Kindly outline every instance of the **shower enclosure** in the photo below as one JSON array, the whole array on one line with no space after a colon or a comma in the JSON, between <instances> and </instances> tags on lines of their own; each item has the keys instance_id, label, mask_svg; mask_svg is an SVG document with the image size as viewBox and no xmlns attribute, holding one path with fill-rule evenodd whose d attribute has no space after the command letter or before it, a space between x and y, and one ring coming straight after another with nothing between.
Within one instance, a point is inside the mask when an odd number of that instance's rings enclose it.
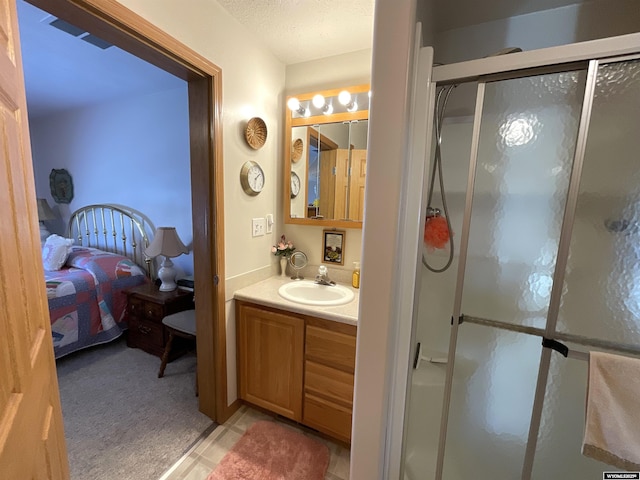
<instances>
[{"instance_id":1,"label":"shower enclosure","mask_svg":"<svg viewBox=\"0 0 640 480\"><path fill-rule=\"evenodd\" d=\"M451 268L436 274L419 264L412 339L416 347L407 390L401 472L405 480L602 478L602 472L616 469L581 455L589 351L597 350L626 355L640 355L640 55L625 51L623 55L567 56L567 61L478 75L458 74L455 66L437 67L430 93L433 104L437 89L455 84L441 127L441 167L455 249ZM448 260L449 250L423 251L430 265L443 266ZM440 198L437 181L433 198Z\"/></svg>"}]
</instances>

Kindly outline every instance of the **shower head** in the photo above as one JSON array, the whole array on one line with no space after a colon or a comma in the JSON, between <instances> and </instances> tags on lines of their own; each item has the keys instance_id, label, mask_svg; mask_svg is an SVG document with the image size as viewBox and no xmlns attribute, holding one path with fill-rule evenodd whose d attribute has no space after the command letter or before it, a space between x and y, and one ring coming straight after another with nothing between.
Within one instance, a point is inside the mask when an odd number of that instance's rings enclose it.
<instances>
[{"instance_id":1,"label":"shower head","mask_svg":"<svg viewBox=\"0 0 640 480\"><path fill-rule=\"evenodd\" d=\"M519 47L506 47L498 51L488 55L484 58L497 56L509 54L513 53L522 52L523 50Z\"/></svg>"}]
</instances>

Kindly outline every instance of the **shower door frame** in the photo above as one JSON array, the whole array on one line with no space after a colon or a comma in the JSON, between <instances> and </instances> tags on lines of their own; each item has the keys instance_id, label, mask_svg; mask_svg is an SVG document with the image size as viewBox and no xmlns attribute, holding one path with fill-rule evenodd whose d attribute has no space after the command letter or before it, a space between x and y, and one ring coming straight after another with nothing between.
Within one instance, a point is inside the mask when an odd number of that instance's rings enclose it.
<instances>
[{"instance_id":1,"label":"shower door frame","mask_svg":"<svg viewBox=\"0 0 640 480\"><path fill-rule=\"evenodd\" d=\"M437 85L478 82L478 92L470 166L469 183L467 188L454 311L460 310L464 274L469 231L478 137L480 124L477 120L481 116L485 82L524 77L535 74L565 71L576 64L589 65L574 161L567 196L554 276L554 284L549 306L550 312L553 303L558 303L554 309L558 308L566 263L580 178L593 95L593 88L599 62L608 63L640 53L640 33L586 42L464 62L434 67L431 78L427 77L426 84L414 86L414 92L428 92L430 99L426 104L433 105ZM392 431L400 420L403 424L403 435L388 436L385 470L389 473L389 478L401 478L404 468L404 457L408 403L411 386L411 369L408 370L405 385L397 385L390 395L395 401L391 402L388 419ZM406 279L410 276L416 280L413 295L414 300L411 332L398 327L397 347L405 350L408 341L412 359L415 354L415 341L420 281L421 261L410 268L405 265L399 272L401 278ZM457 328L457 323L452 328L449 350L449 361L441 426L436 479L441 479L446 435L447 417L450 401ZM551 352L550 348L543 348L541 358L531 425L535 418L539 424ZM421 218L423 229L426 216L426 188L431 159L425 160L425 152L431 152L432 135L428 135L423 149L414 149L410 163L414 165L420 163L424 165L424 175L422 179ZM522 479L529 479L532 471L538 429L530 430L527 450L523 464ZM424 134L423 125L418 122L412 126L412 139ZM407 183L404 193L405 201L416 187L417 181ZM422 118L419 111L425 105L414 103L412 118ZM429 110L428 133L433 129L432 115ZM404 365L407 359L395 359L395 366ZM546 333L550 326L547 320Z\"/></svg>"}]
</instances>

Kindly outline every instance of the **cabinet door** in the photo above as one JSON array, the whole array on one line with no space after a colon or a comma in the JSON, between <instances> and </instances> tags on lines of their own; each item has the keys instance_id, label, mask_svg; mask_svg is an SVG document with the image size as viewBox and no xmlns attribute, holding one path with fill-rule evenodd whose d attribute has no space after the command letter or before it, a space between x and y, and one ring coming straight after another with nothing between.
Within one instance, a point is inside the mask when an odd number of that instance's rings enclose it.
<instances>
[{"instance_id":1,"label":"cabinet door","mask_svg":"<svg viewBox=\"0 0 640 480\"><path fill-rule=\"evenodd\" d=\"M363 221L364 199L364 194L366 178L366 157L367 151L355 149L352 152L349 194L350 198L349 205L349 213L348 218L352 220Z\"/></svg>"},{"instance_id":2,"label":"cabinet door","mask_svg":"<svg viewBox=\"0 0 640 480\"><path fill-rule=\"evenodd\" d=\"M240 398L296 421L302 420L302 397L304 320L295 316L253 307L237 301L237 306Z\"/></svg>"}]
</instances>

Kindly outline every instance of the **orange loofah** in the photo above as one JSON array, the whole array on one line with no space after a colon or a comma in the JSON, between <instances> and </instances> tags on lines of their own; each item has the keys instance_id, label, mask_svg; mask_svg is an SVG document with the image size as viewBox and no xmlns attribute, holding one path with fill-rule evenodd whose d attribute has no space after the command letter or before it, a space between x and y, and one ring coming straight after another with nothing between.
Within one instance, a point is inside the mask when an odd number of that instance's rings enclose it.
<instances>
[{"instance_id":1,"label":"orange loofah","mask_svg":"<svg viewBox=\"0 0 640 480\"><path fill-rule=\"evenodd\" d=\"M424 234L424 241L429 249L444 249L449 241L450 234L446 219L442 216L427 217Z\"/></svg>"}]
</instances>

